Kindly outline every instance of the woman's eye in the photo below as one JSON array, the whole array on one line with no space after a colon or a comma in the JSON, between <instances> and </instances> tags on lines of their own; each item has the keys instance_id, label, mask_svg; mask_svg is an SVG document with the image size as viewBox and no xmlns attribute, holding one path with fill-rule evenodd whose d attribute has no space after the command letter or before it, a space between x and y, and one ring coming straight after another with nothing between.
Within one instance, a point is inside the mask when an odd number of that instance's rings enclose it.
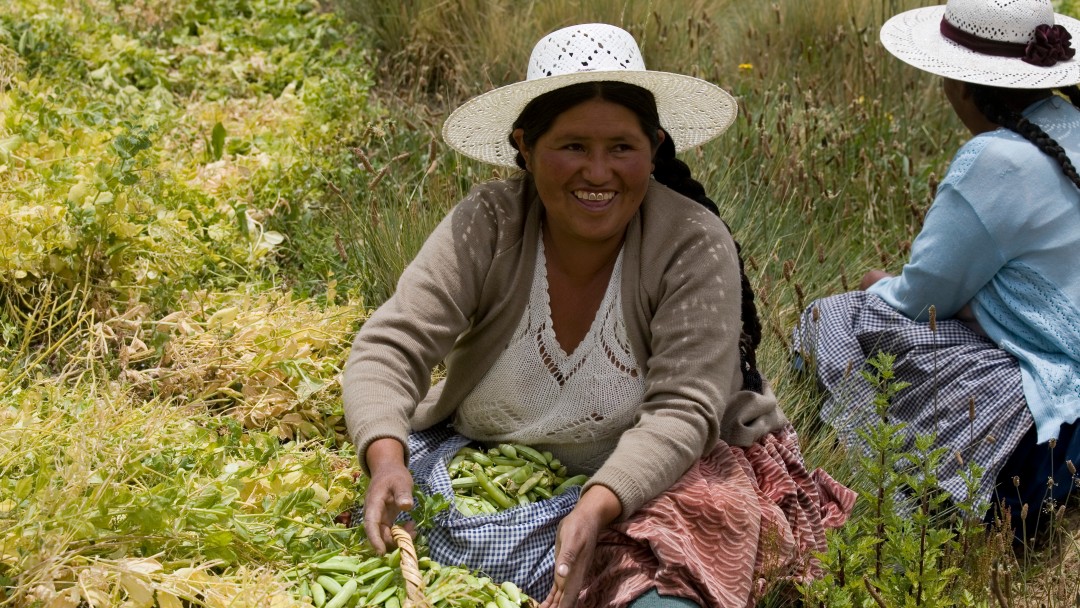
<instances>
[{"instance_id":1,"label":"woman's eye","mask_svg":"<svg viewBox=\"0 0 1080 608\"><path fill-rule=\"evenodd\" d=\"M565 146L564 147L565 149L575 151L580 151L584 149L584 147L580 144L576 143L572 143Z\"/></svg>"}]
</instances>

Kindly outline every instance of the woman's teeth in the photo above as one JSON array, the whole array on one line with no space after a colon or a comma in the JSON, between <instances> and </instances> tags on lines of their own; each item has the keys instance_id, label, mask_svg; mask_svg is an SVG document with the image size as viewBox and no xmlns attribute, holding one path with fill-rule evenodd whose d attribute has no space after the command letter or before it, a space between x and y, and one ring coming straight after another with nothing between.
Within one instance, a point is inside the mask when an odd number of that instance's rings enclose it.
<instances>
[{"instance_id":1,"label":"woman's teeth","mask_svg":"<svg viewBox=\"0 0 1080 608\"><path fill-rule=\"evenodd\" d=\"M590 201L606 201L611 200L614 196L615 192L598 192L576 191L574 193L577 198Z\"/></svg>"}]
</instances>

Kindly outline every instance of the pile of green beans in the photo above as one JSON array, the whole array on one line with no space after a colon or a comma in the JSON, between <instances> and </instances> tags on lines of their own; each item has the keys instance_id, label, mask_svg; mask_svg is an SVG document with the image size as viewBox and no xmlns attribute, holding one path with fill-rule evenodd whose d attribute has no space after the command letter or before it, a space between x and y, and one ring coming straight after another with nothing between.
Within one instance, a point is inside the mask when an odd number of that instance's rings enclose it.
<instances>
[{"instance_id":1,"label":"pile of green beans","mask_svg":"<svg viewBox=\"0 0 1080 608\"><path fill-rule=\"evenodd\" d=\"M309 602L317 608L349 608L368 607L399 608L406 605L407 589L400 568L400 548L384 555L364 558L358 556L336 555L319 562L306 565L295 571L298 584L296 588L302 602ZM483 608L517 608L534 605L533 601L512 582L496 583L489 578L478 576L463 568L441 565L427 557L422 557L417 561L425 584L424 595L433 608L449 608L455 606L475 606Z\"/></svg>"},{"instance_id":2,"label":"pile of green beans","mask_svg":"<svg viewBox=\"0 0 1080 608\"><path fill-rule=\"evenodd\" d=\"M563 493L571 487L584 484L588 478L584 475L568 476L567 468L549 452L540 452L526 445L502 443L495 447L482 451L467 446L458 451L448 464L448 470L454 492L455 506L465 516L497 513L520 505L525 505Z\"/></svg>"}]
</instances>

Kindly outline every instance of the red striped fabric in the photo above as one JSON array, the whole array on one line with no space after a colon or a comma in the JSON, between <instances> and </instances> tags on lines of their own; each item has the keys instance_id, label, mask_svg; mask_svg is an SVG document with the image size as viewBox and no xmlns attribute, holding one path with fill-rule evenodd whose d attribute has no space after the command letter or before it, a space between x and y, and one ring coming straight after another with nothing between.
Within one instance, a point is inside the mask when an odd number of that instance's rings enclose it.
<instances>
[{"instance_id":1,"label":"red striped fabric","mask_svg":"<svg viewBox=\"0 0 1080 608\"><path fill-rule=\"evenodd\" d=\"M579 598L578 606L621 608L652 587L661 595L684 597L706 607L753 607L771 585L782 580L805 581L821 575L820 566L812 554L826 550L825 529L840 527L850 514L857 495L820 469L810 472L805 468L795 431L790 426L765 437L749 448L735 448L722 443L696 463L673 487L651 501L625 521L613 525L599 539L592 568Z\"/></svg>"}]
</instances>

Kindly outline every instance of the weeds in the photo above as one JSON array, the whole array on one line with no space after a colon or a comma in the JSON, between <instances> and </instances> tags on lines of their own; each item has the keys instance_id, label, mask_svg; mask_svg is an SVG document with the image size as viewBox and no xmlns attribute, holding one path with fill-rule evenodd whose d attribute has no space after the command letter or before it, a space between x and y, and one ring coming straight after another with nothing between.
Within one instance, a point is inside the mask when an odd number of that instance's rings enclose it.
<instances>
[{"instance_id":1,"label":"weeds","mask_svg":"<svg viewBox=\"0 0 1080 608\"><path fill-rule=\"evenodd\" d=\"M1008 513L988 524L983 520L990 504L976 492L983 472L975 463L968 463L961 474L968 487L963 502L952 502L938 484L935 472L947 455L944 448L935 448L933 435L917 436L906 451L905 426L888 420L891 399L908 386L893 379L894 358L885 352L868 359L861 376L875 389L873 404L878 422L859 432L868 447L867 453L857 455L851 485L859 494L861 512L844 528L831 532L828 552L821 558L827 576L802 588L804 601L815 606L1068 606L1078 587L1075 581L1065 582L1062 558L1065 551L1075 551L1076 542L1062 525L1063 507L1051 513L1054 534L1049 535L1043 556L1036 556L1030 551L1015 553L1014 534ZM1052 590L1035 585L1031 576L1036 564L1048 564L1062 574L1041 577L1052 582Z\"/></svg>"},{"instance_id":2,"label":"weeds","mask_svg":"<svg viewBox=\"0 0 1080 608\"><path fill-rule=\"evenodd\" d=\"M918 436L911 451L903 451L905 426L889 421L889 406L893 397L908 386L893 379L893 356L882 352L867 361L867 368L860 373L875 389L873 404L879 422L859 433L870 448L867 454L858 456L853 487L859 494L865 513L831 535L829 551L823 558L828 577L804 587L805 597L810 603L831 606L860 606L870 602L879 606L986 606L988 590L979 573L988 571L985 559L991 554L987 531L978 521L987 507L971 497L966 504L950 505L936 481L935 470L945 454L943 448L933 449L933 436ZM980 474L972 470L967 477L973 485Z\"/></svg>"}]
</instances>

